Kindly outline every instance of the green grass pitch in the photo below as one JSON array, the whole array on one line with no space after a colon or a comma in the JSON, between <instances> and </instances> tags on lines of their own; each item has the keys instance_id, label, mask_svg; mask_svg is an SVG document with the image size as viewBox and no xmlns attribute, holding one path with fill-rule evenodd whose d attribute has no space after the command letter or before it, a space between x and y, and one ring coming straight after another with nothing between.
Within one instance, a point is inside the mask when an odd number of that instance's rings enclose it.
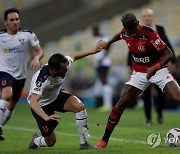
<instances>
[{"instance_id":1,"label":"green grass pitch","mask_svg":"<svg viewBox=\"0 0 180 154\"><path fill-rule=\"evenodd\" d=\"M162 154L170 154L180 153L180 148L169 147L165 144L164 137L168 130L175 127L180 127L180 114L177 112L164 112L164 124L158 124L156 121L156 116L153 112L153 125L146 127L148 126L143 125L145 120L144 113L142 109L126 110L123 115L120 122L113 133L110 141L107 148L90 151L91 150L85 151L79 150L79 139L77 131L75 124L75 113L60 113L61 119L59 122L60 123L56 129L57 141L55 146L50 148L41 148L33 150L28 150L28 144L34 132L39 132L33 117L32 116L29 106L24 104L18 104L16 108L13 116L4 128L4 134L6 138L5 140L0 142L0 154L53 154L57 154L61 153L65 154L82 153L98 153L109 154L113 153L122 154L138 154L142 153L144 154L148 153L151 154L155 153ZM88 142L95 145L102 136L103 135L106 123L109 113L101 113L94 109L88 109L87 112L88 112L89 130L91 136ZM151 148L147 145L146 140L147 136L153 132L160 132L162 141L159 146L155 148Z\"/></svg>"}]
</instances>

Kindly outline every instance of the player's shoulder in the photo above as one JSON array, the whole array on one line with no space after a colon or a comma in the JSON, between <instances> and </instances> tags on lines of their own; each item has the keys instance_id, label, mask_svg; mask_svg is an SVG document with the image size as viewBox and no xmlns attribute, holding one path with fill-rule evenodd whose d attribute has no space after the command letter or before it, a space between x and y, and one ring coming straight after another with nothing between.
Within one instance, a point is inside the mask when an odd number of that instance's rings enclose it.
<instances>
[{"instance_id":1,"label":"player's shoulder","mask_svg":"<svg viewBox=\"0 0 180 154\"><path fill-rule=\"evenodd\" d=\"M2 29L4 30L0 30L0 34L4 34L7 33L7 29Z\"/></svg>"},{"instance_id":2,"label":"player's shoulder","mask_svg":"<svg viewBox=\"0 0 180 154\"><path fill-rule=\"evenodd\" d=\"M36 72L36 77L37 75L36 80L35 82L40 81L38 82L44 83L47 79L50 74L49 73L49 68L47 64L45 64L45 66L44 64L38 72Z\"/></svg>"},{"instance_id":3,"label":"player's shoulder","mask_svg":"<svg viewBox=\"0 0 180 154\"><path fill-rule=\"evenodd\" d=\"M23 28L21 28L20 27L19 32L26 33L34 34L33 33L31 30Z\"/></svg>"},{"instance_id":4,"label":"player's shoulder","mask_svg":"<svg viewBox=\"0 0 180 154\"><path fill-rule=\"evenodd\" d=\"M154 31L151 27L143 25L141 26L144 31L146 32L153 33Z\"/></svg>"},{"instance_id":5,"label":"player's shoulder","mask_svg":"<svg viewBox=\"0 0 180 154\"><path fill-rule=\"evenodd\" d=\"M125 28L122 28L121 32L120 33L121 37L130 38L130 36L127 32Z\"/></svg>"}]
</instances>

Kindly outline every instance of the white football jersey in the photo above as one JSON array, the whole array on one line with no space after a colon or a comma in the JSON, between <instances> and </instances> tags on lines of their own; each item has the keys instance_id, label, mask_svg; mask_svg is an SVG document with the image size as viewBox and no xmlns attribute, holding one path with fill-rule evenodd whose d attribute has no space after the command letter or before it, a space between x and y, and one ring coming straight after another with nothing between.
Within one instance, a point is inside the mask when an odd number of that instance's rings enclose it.
<instances>
[{"instance_id":1,"label":"white football jersey","mask_svg":"<svg viewBox=\"0 0 180 154\"><path fill-rule=\"evenodd\" d=\"M8 73L17 79L21 79L26 78L27 66L27 57L29 50L29 44L32 46L39 44L39 40L37 38L35 34L28 30L25 30L21 29L14 35L12 35L8 34L6 30L0 31L0 71L2 71Z\"/></svg>"},{"instance_id":2,"label":"white football jersey","mask_svg":"<svg viewBox=\"0 0 180 154\"><path fill-rule=\"evenodd\" d=\"M39 101L39 105L42 106L48 105L49 104L53 102L58 96L60 92L61 86L65 78L59 77L54 78L50 76L48 68L48 67L47 63L46 65L42 66L42 68L33 75L31 82L31 84L28 98L27 99L28 103L30 103L30 98L32 93L35 94L41 95L41 97ZM73 61L73 59L71 57L67 56L65 57L67 58L69 63L67 68L69 69Z\"/></svg>"},{"instance_id":3,"label":"white football jersey","mask_svg":"<svg viewBox=\"0 0 180 154\"><path fill-rule=\"evenodd\" d=\"M107 56L107 51L103 49L101 52L94 54L94 65L95 67L104 66L110 66L111 65L111 61L108 55ZM97 36L99 37L95 37L95 41L96 43L100 41L101 40L105 41L106 42L109 40L108 37L104 36Z\"/></svg>"}]
</instances>

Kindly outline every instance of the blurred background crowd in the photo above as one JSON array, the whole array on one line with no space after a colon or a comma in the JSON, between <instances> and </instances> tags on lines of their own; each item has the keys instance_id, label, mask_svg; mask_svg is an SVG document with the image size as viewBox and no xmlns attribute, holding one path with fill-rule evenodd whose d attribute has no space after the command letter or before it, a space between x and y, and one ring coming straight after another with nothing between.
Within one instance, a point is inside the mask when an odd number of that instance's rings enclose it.
<instances>
[{"instance_id":1,"label":"blurred background crowd","mask_svg":"<svg viewBox=\"0 0 180 154\"><path fill-rule=\"evenodd\" d=\"M92 32L92 28L94 25L98 25L102 34L106 35L110 38L119 31L122 27L120 19L123 14L129 12L133 12L141 22L141 11L145 8L151 8L154 12L154 23L157 24L163 25L174 50L176 57L176 61L171 68L171 72L180 84L180 16L178 15L180 12L180 0L109 0L34 0L0 0L0 18L1 22L0 26L3 30L3 15L4 10L11 7L15 7L21 10L20 16L21 18L21 27L32 30L38 37L45 53L45 56L42 61L42 64L47 63L48 58L53 54L59 52L68 55L75 52L84 51L91 49L95 46L95 39ZM68 74L67 78L63 87L80 97L87 106L92 107L98 107L102 105L102 88L96 78L97 76L94 67L93 56L89 57L76 62L75 62L71 70ZM109 55L112 62L107 79L108 84L113 88L113 103L116 103L125 82L129 79L129 75L127 67L127 62L128 50L125 42L115 44L111 47ZM26 83L24 95L27 94L30 84L31 77L33 73L33 70L28 70L28 77ZM166 100L165 108L172 108L174 109L178 107L171 99L167 97ZM136 103L129 106L130 107L141 106L141 96ZM155 89L151 88L153 98L156 98L157 93Z\"/></svg>"}]
</instances>

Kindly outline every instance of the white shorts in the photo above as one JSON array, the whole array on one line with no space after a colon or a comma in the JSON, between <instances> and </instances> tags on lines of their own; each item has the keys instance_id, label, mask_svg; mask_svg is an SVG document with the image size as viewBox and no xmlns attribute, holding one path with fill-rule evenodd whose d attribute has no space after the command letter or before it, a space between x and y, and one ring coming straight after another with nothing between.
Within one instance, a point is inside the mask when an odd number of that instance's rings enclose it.
<instances>
[{"instance_id":1,"label":"white shorts","mask_svg":"<svg viewBox=\"0 0 180 154\"><path fill-rule=\"evenodd\" d=\"M131 85L143 91L145 91L145 90L151 83L154 84L158 85L159 87L162 91L163 93L163 90L166 84L171 81L175 81L171 74L170 74L168 69L167 68L163 68L163 69L158 70L154 76L152 76L148 81L146 78L147 73L137 72L133 71L133 72L128 82L124 83L130 85Z\"/></svg>"}]
</instances>

